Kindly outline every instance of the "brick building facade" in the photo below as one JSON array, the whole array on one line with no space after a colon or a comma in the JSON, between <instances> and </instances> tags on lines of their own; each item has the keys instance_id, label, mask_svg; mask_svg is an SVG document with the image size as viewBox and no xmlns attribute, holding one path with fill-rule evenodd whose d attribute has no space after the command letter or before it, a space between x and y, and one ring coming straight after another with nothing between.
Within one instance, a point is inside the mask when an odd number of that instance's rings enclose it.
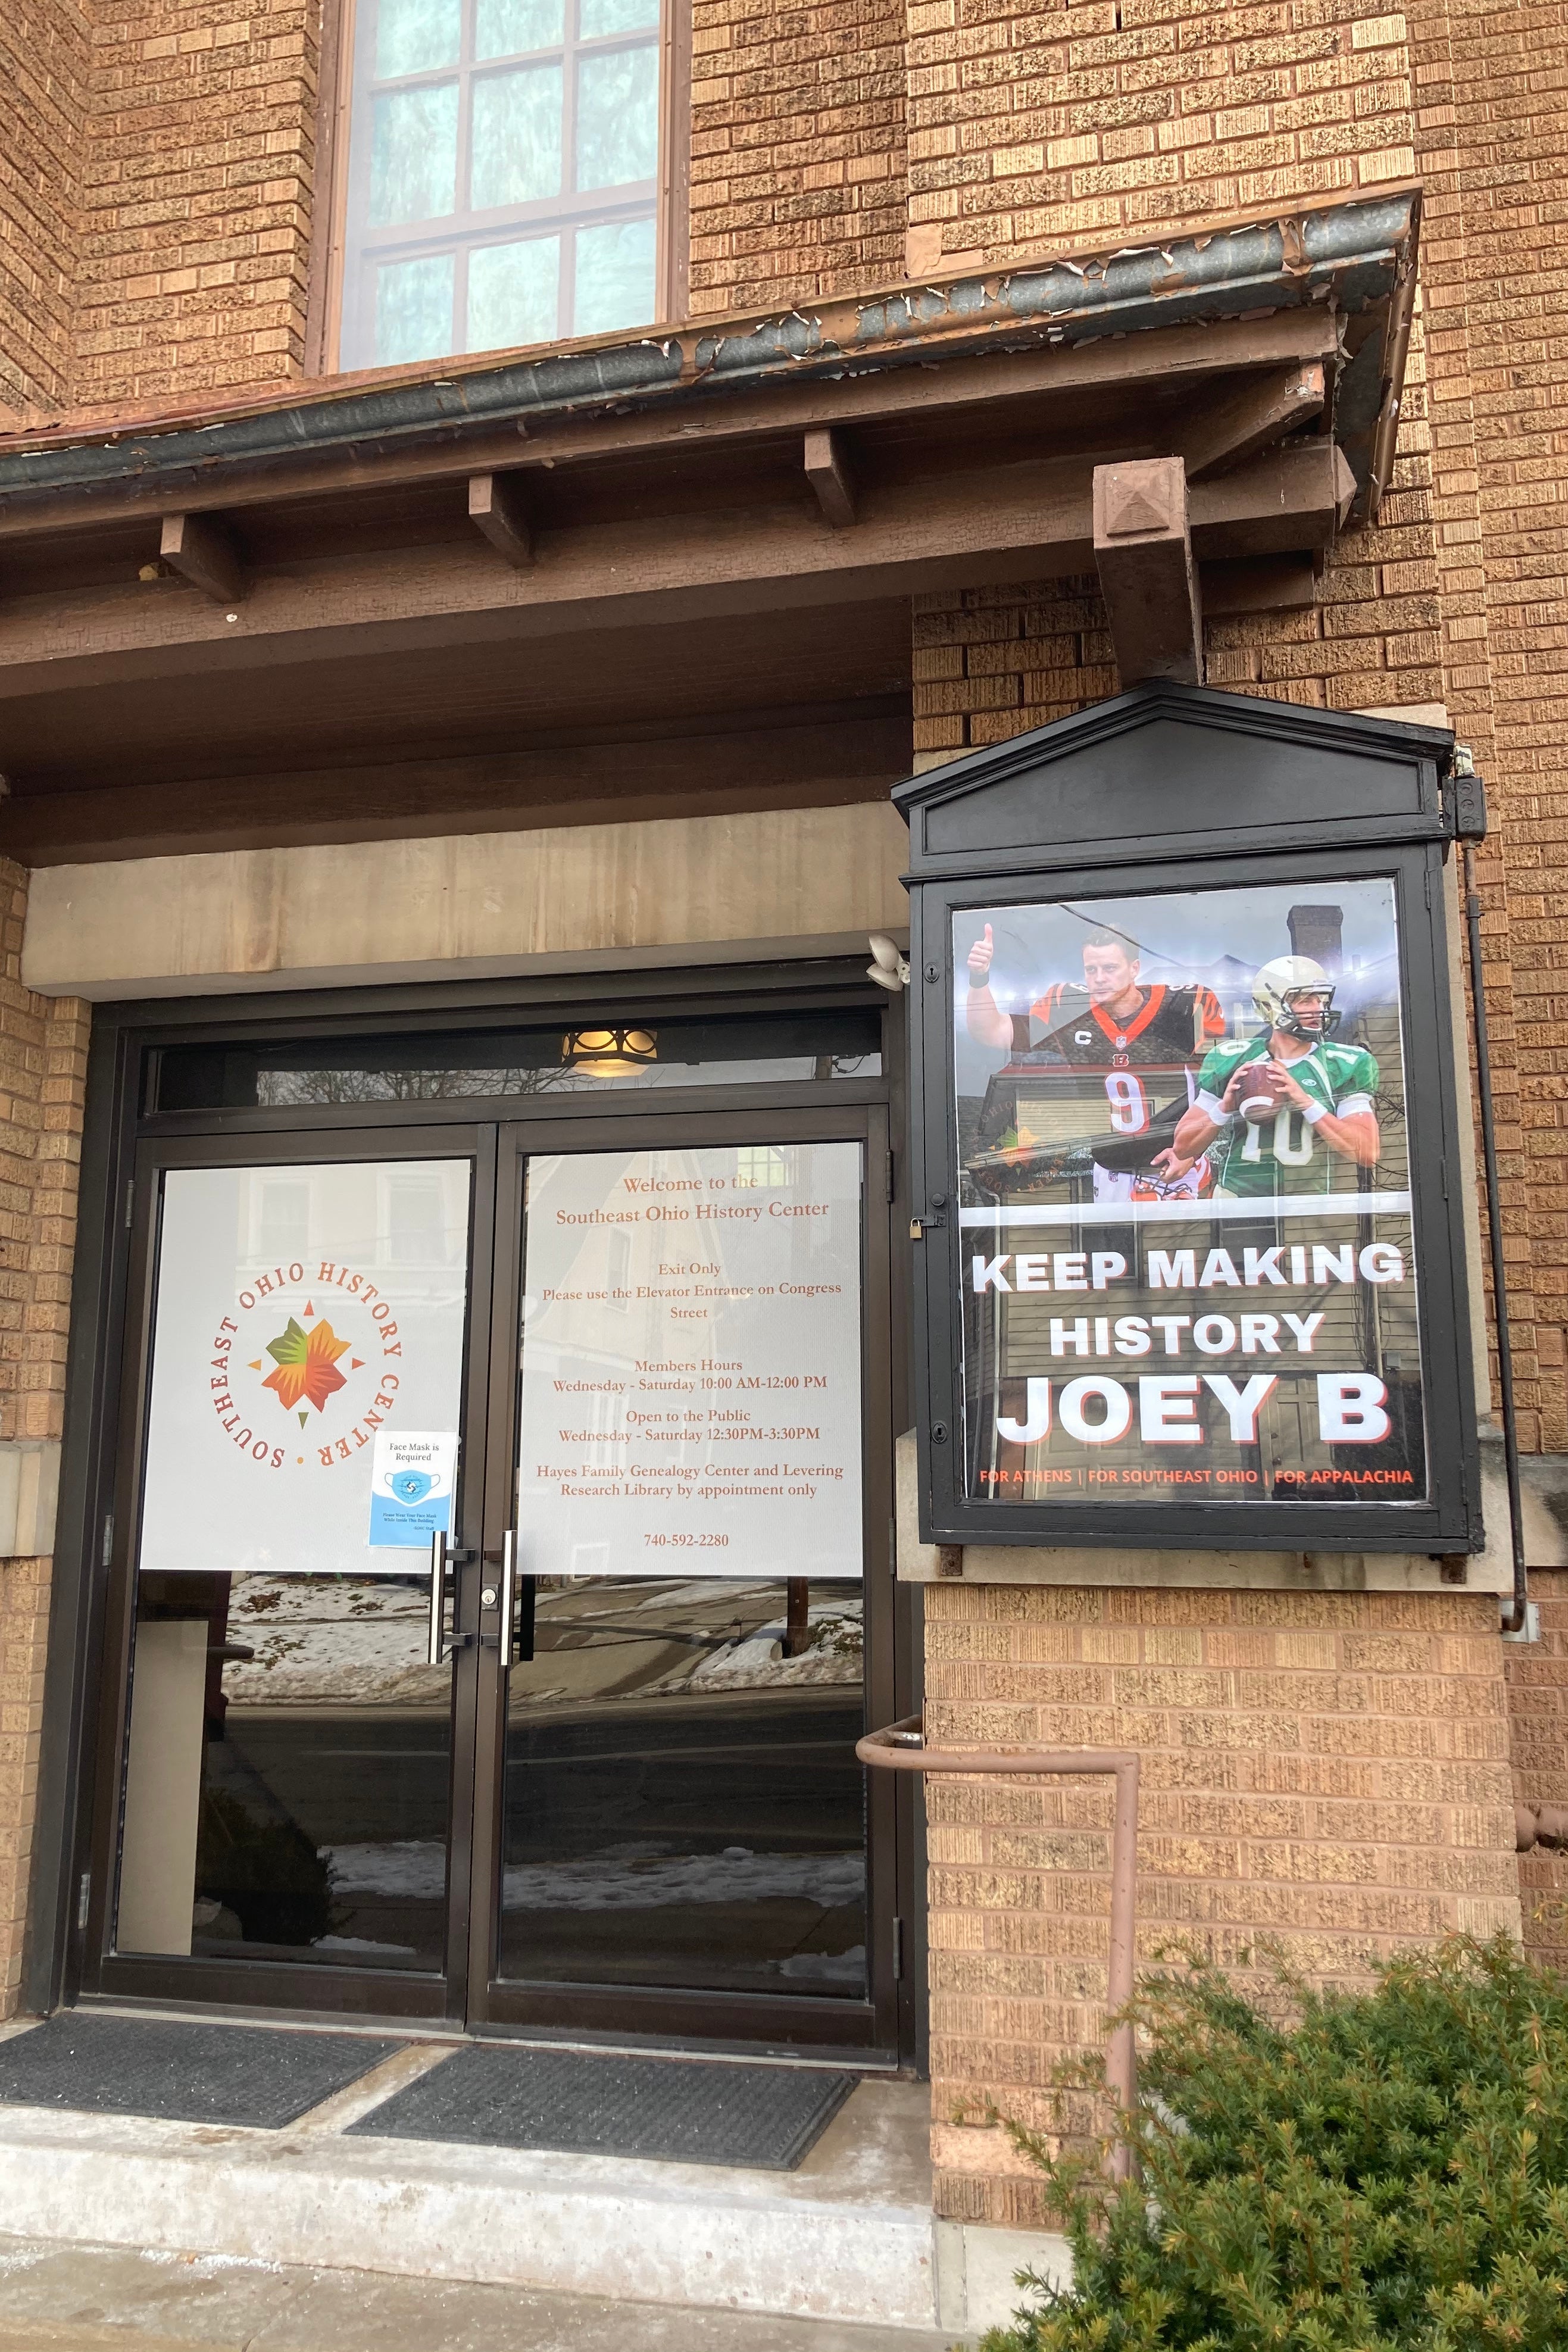
<instances>
[{"instance_id":1,"label":"brick building facade","mask_svg":"<svg viewBox=\"0 0 1568 2352\"><path fill-rule=\"evenodd\" d=\"M747 0L692 0L689 33L689 212L677 224L695 321L775 315L1067 257L1091 283L1110 256L1260 221L1282 223L1286 274L1297 267L1306 215L1333 204L1420 190L1420 275L1393 474L1377 515L1336 537L1310 602L1208 621L1208 683L1294 703L1441 719L1470 744L1491 796L1492 831L1479 859L1521 1436L1531 1463L1532 1565L1563 1560L1554 1512L1568 1494L1563 1006L1554 974L1568 840L1556 772L1566 478L1554 422L1566 361L1550 184L1568 151L1552 13L1417 3L1397 15L1329 0L1216 8L1194 0L841 0L768 11ZM926 1604L925 1696L938 1736L1137 1745L1147 1757L1141 1899L1145 1947L1180 1930L1237 1965L1265 1927L1312 1973L1339 1979L1403 1939L1522 1924L1527 1943L1561 1958L1560 1863L1513 1860L1512 1801L1563 1794L1560 1575L1542 1576L1543 1642L1504 1653L1490 1592L932 1587ZM241 415L317 391L345 82L341 11L284 0L30 0L0 37L16 129L0 161L0 420L21 454L195 415ZM931 2055L939 2210L963 2221L1037 2223L1030 2181L977 2112L986 2100L1032 2121L1053 2056L1100 2035L1105 1801L989 1783L930 1799ZM59 1438L89 1007L70 992L31 993L20 976L28 874L10 865L0 1010L5 1171L0 1257L0 1429L13 1441ZM1004 740L1117 690L1111 635L1093 573L907 589L903 594L915 765ZM20 2000L45 1668L47 1559L0 1562L0 1998ZM28 587L39 613L73 583L69 552ZM242 954L169 968L250 986ZM209 861L204 887L244 897L251 884ZM333 820L279 840L364 841ZM463 831L414 813L396 833ZM264 816L234 855L268 853ZM431 381L427 362L387 381Z\"/></svg>"}]
</instances>

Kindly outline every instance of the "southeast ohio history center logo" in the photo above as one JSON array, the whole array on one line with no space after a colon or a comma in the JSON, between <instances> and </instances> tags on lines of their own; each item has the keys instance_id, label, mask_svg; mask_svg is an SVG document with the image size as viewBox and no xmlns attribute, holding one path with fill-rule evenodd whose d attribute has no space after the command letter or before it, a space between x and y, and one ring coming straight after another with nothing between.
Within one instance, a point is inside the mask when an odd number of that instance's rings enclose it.
<instances>
[{"instance_id":1,"label":"southeast ohio history center logo","mask_svg":"<svg viewBox=\"0 0 1568 2352\"><path fill-rule=\"evenodd\" d=\"M256 1275L220 1320L211 1346L207 1388L219 1431L245 1458L273 1472L316 1464L328 1469L367 1450L396 1407L402 1384L404 1345L393 1304L371 1277L352 1266L323 1259L310 1269L299 1261Z\"/></svg>"}]
</instances>

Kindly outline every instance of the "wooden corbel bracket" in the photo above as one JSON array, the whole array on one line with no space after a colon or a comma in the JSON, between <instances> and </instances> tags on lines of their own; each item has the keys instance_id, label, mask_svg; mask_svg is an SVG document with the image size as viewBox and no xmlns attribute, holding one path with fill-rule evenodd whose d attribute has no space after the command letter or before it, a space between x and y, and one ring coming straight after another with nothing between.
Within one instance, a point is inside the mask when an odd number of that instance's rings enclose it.
<instances>
[{"instance_id":1,"label":"wooden corbel bracket","mask_svg":"<svg viewBox=\"0 0 1568 2352\"><path fill-rule=\"evenodd\" d=\"M220 519L206 513L174 513L163 516L160 553L163 563L214 602L231 605L242 600L247 587L244 565L232 538Z\"/></svg>"}]
</instances>

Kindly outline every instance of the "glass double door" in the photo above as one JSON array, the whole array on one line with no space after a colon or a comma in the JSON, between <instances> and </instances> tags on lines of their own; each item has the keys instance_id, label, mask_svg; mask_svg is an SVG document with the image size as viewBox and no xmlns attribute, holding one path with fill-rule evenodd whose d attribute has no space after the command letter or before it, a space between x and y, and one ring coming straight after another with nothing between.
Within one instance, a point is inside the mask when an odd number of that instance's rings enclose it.
<instances>
[{"instance_id":1,"label":"glass double door","mask_svg":"<svg viewBox=\"0 0 1568 2352\"><path fill-rule=\"evenodd\" d=\"M867 1719L893 1712L887 1208L868 1213L865 1170L885 1164L881 1108L677 1118L650 1114L143 1146L116 1509L118 1701L110 1711L91 1878L89 1990L635 2036L887 2050L897 2012L893 1801L853 1757Z\"/></svg>"}]
</instances>

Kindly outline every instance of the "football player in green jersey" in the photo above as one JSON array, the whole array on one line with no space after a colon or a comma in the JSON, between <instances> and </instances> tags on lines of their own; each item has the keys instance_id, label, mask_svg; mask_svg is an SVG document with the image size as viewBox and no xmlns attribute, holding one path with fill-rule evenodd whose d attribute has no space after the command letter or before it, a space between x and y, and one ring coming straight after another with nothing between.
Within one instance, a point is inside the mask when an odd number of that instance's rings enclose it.
<instances>
[{"instance_id":1,"label":"football player in green jersey","mask_svg":"<svg viewBox=\"0 0 1568 2352\"><path fill-rule=\"evenodd\" d=\"M1170 1181L1186 1171L1219 1136L1226 1137L1217 1190L1237 1198L1354 1188L1356 1170L1374 1166L1382 1148L1375 1106L1378 1064L1365 1049L1332 1042L1339 1017L1333 1007L1333 985L1321 967L1308 957L1282 956L1262 966L1254 982L1253 999L1268 1027L1263 1034L1241 1043L1225 1041L1209 1051L1198 1074L1196 1099L1179 1122L1172 1147L1152 1163Z\"/></svg>"}]
</instances>

